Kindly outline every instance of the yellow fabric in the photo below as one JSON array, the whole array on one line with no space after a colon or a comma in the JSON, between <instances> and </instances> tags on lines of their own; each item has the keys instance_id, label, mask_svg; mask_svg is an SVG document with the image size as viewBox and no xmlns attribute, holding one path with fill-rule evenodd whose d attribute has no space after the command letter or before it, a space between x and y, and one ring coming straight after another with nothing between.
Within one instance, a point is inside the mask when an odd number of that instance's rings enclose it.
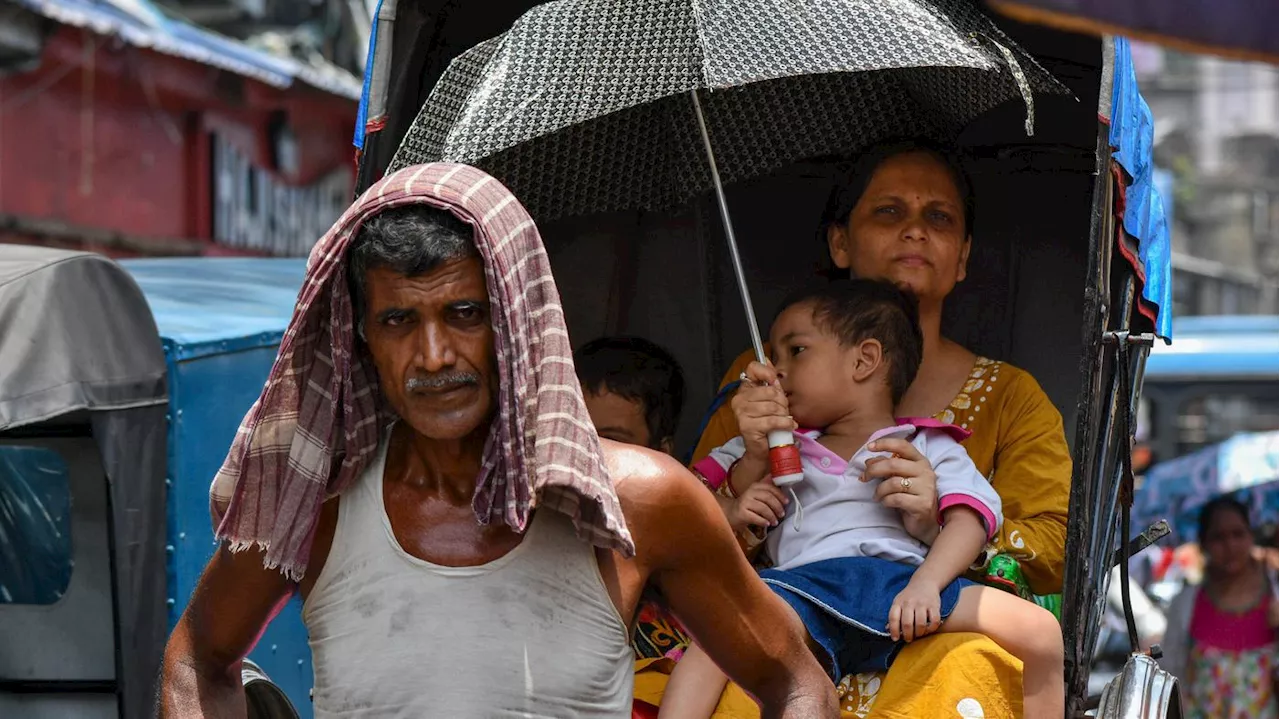
<instances>
[{"instance_id":1,"label":"yellow fabric","mask_svg":"<svg viewBox=\"0 0 1280 719\"><path fill-rule=\"evenodd\" d=\"M979 634L958 633L934 635L906 646L895 660L887 676L868 673L845 678L840 687L842 718L847 719L984 719L1022 717L1022 663L1004 651L989 638Z\"/></svg>"},{"instance_id":2,"label":"yellow fabric","mask_svg":"<svg viewBox=\"0 0 1280 719\"><path fill-rule=\"evenodd\" d=\"M963 443L978 469L989 478L1003 501L1004 524L989 553L1006 552L1018 557L1033 593L1048 594L1061 592L1072 460L1065 441L1061 416L1031 375L1006 363L979 358L962 390L936 418L968 429L973 435ZM844 717L870 717L877 719L916 717L1021 716L1021 663L984 636L976 634L947 634L928 637L904 647L887 675L865 674L841 681L841 703ZM737 435L737 424L728 402L710 420L692 457L695 462ZM722 385L736 380L754 355L746 351L723 377ZM744 719L759 716L753 705L749 712L735 715Z\"/></svg>"},{"instance_id":3,"label":"yellow fabric","mask_svg":"<svg viewBox=\"0 0 1280 719\"><path fill-rule=\"evenodd\" d=\"M654 706L659 706L672 670L675 664L670 658L637 660L636 666L634 698L648 703ZM760 715L757 704L747 693L735 684L729 683L711 719L757 719Z\"/></svg>"}]
</instances>

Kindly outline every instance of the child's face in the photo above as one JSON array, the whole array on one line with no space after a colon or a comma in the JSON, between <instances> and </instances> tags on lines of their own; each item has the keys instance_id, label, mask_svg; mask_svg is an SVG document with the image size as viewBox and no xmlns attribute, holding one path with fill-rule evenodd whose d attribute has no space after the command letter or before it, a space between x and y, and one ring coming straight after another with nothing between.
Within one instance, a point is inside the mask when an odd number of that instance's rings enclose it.
<instances>
[{"instance_id":1,"label":"child's face","mask_svg":"<svg viewBox=\"0 0 1280 719\"><path fill-rule=\"evenodd\" d=\"M858 361L858 348L842 346L837 338L815 324L812 304L802 303L788 308L777 318L771 330L772 359L787 397L792 416L801 427L822 429L831 425L865 397L855 378Z\"/></svg>"},{"instance_id":2,"label":"child's face","mask_svg":"<svg viewBox=\"0 0 1280 719\"><path fill-rule=\"evenodd\" d=\"M589 415L600 437L623 443L649 447L652 439L646 422L645 408L642 402L621 396L602 388L599 393L584 389L583 395Z\"/></svg>"}]
</instances>

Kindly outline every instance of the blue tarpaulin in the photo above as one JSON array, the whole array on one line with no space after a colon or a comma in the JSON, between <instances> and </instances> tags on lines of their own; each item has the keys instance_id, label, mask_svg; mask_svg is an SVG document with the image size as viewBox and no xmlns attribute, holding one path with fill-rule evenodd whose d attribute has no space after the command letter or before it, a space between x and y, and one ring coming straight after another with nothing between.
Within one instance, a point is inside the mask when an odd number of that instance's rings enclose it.
<instances>
[{"instance_id":1,"label":"blue tarpaulin","mask_svg":"<svg viewBox=\"0 0 1280 719\"><path fill-rule=\"evenodd\" d=\"M199 258L128 259L120 262L138 284L155 319L167 362L169 388L167 526L167 587L171 600L168 619L170 628L177 621L215 547L209 508L209 482L220 468L243 417L260 395L293 312L305 275L306 259L278 258ZM310 653L300 611L301 600L295 596L268 626L250 656L288 696L303 719L313 716L308 693L314 681Z\"/></svg>"},{"instance_id":2,"label":"blue tarpaulin","mask_svg":"<svg viewBox=\"0 0 1280 719\"><path fill-rule=\"evenodd\" d=\"M0 604L53 604L59 600L69 585L71 573L70 497L67 466L60 455L45 447L0 445Z\"/></svg>"},{"instance_id":3,"label":"blue tarpaulin","mask_svg":"<svg viewBox=\"0 0 1280 719\"><path fill-rule=\"evenodd\" d=\"M1170 543L1196 540L1196 526L1200 509L1211 500L1222 495L1231 495L1249 506L1253 523L1276 521L1280 473L1280 433L1273 431L1253 434L1239 434L1224 442L1204 448L1191 454L1155 465L1147 474L1136 494L1133 509L1134 525L1141 527L1164 517L1171 518L1175 537Z\"/></svg>"},{"instance_id":4,"label":"blue tarpaulin","mask_svg":"<svg viewBox=\"0 0 1280 719\"><path fill-rule=\"evenodd\" d=\"M221 258L171 258L161 259L127 260L121 263L141 286L160 331L167 351L180 360L211 353L234 351L242 345L278 344L292 314L297 295L305 274L306 259Z\"/></svg>"},{"instance_id":5,"label":"blue tarpaulin","mask_svg":"<svg viewBox=\"0 0 1280 719\"><path fill-rule=\"evenodd\" d=\"M383 0L378 0L376 8L373 14L367 55L361 93L355 126L353 143L357 149L363 150L369 114L372 84L375 73L376 55L381 12L383 7Z\"/></svg>"},{"instance_id":6,"label":"blue tarpaulin","mask_svg":"<svg viewBox=\"0 0 1280 719\"><path fill-rule=\"evenodd\" d=\"M1154 123L1150 109L1140 94L1131 57L1129 41L1123 38L1114 38L1115 57L1110 130L1110 144L1114 150L1113 156L1131 180L1124 192L1124 231L1137 241L1140 271L1144 276L1142 298L1156 309L1155 327L1157 335L1172 340L1171 252L1168 219L1156 179L1152 156Z\"/></svg>"}]
</instances>

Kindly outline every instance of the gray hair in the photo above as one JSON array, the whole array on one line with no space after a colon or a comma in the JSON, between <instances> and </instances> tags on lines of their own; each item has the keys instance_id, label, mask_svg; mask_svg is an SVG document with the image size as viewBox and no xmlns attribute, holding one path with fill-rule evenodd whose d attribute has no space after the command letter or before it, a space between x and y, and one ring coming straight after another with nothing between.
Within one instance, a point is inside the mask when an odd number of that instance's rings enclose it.
<instances>
[{"instance_id":1,"label":"gray hair","mask_svg":"<svg viewBox=\"0 0 1280 719\"><path fill-rule=\"evenodd\" d=\"M347 279L352 298L353 312L359 337L364 338L364 318L367 306L367 271L381 267L411 278L425 274L450 261L479 256L472 227L448 211L422 204L389 208L372 216L362 224L347 254Z\"/></svg>"}]
</instances>

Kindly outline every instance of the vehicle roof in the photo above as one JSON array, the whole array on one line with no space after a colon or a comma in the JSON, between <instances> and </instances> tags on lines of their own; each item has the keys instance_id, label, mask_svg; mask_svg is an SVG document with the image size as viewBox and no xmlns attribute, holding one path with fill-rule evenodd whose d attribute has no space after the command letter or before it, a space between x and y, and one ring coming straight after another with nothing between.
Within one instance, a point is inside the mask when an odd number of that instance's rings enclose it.
<instances>
[{"instance_id":1,"label":"vehicle roof","mask_svg":"<svg viewBox=\"0 0 1280 719\"><path fill-rule=\"evenodd\" d=\"M1157 342L1146 365L1146 377L1148 381L1184 379L1277 379L1280 375L1280 315L1224 315L1183 317L1174 319L1174 342L1168 346Z\"/></svg>"},{"instance_id":2,"label":"vehicle roof","mask_svg":"<svg viewBox=\"0 0 1280 719\"><path fill-rule=\"evenodd\" d=\"M166 350L177 360L278 344L290 320L305 273L305 258L198 258L131 259L120 262L141 287L153 314Z\"/></svg>"},{"instance_id":3,"label":"vehicle roof","mask_svg":"<svg viewBox=\"0 0 1280 719\"><path fill-rule=\"evenodd\" d=\"M135 282L117 264L103 255L16 244L0 244L0 368L0 430L43 422L82 410L98 411L141 407L166 402L165 365L154 321Z\"/></svg>"}]
</instances>

